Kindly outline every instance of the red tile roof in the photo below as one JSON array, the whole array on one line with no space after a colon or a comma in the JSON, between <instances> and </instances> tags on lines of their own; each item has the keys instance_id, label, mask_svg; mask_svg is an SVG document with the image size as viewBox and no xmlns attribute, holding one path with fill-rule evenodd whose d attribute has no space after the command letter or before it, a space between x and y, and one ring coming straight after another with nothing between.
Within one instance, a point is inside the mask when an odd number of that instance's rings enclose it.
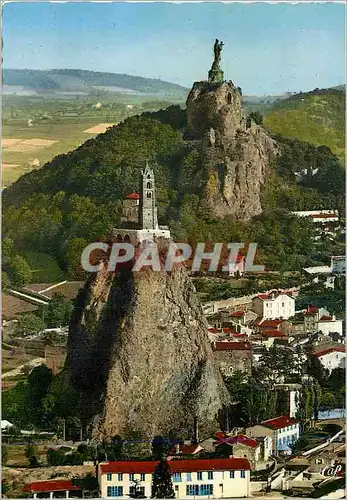
<instances>
[{"instance_id":1,"label":"red tile roof","mask_svg":"<svg viewBox=\"0 0 347 500\"><path fill-rule=\"evenodd\" d=\"M342 352L346 353L346 349L345 347L341 347L335 346L330 348L329 348L318 351L313 354L318 357L319 357L323 356L332 352Z\"/></svg>"},{"instance_id":2,"label":"red tile roof","mask_svg":"<svg viewBox=\"0 0 347 500\"><path fill-rule=\"evenodd\" d=\"M224 327L223 329L222 327L222 332L225 333L231 334L233 333L237 333L235 329L233 328L228 327Z\"/></svg>"},{"instance_id":3,"label":"red tile roof","mask_svg":"<svg viewBox=\"0 0 347 500\"><path fill-rule=\"evenodd\" d=\"M200 445L194 444L189 444L191 445L182 444L184 445L179 445L179 452L176 447L175 445L170 451L168 455L173 456L178 454L183 455L191 455L196 453L202 449Z\"/></svg>"},{"instance_id":4,"label":"red tile roof","mask_svg":"<svg viewBox=\"0 0 347 500\"><path fill-rule=\"evenodd\" d=\"M129 194L124 198L129 199L133 199L135 200L140 199L140 195L137 193L132 193L130 194Z\"/></svg>"},{"instance_id":5,"label":"red tile roof","mask_svg":"<svg viewBox=\"0 0 347 500\"><path fill-rule=\"evenodd\" d=\"M228 437L220 440L220 441L216 443L217 446L223 443L232 444L239 444L247 446L254 448L258 447L258 443L256 440L249 437L243 434L239 434L237 435L232 437Z\"/></svg>"},{"instance_id":6,"label":"red tile roof","mask_svg":"<svg viewBox=\"0 0 347 500\"><path fill-rule=\"evenodd\" d=\"M207 329L209 330L208 331L212 333L218 333L218 329L216 328L211 327Z\"/></svg>"},{"instance_id":7,"label":"red tile roof","mask_svg":"<svg viewBox=\"0 0 347 500\"><path fill-rule=\"evenodd\" d=\"M170 467L173 473L178 472L193 472L215 470L223 471L224 470L250 470L250 464L248 460L243 458L230 458L226 459L190 459L170 460ZM150 474L154 473L156 465L159 463L155 461L117 461L100 464L100 470L101 474L112 473L139 473Z\"/></svg>"},{"instance_id":8,"label":"red tile roof","mask_svg":"<svg viewBox=\"0 0 347 500\"><path fill-rule=\"evenodd\" d=\"M334 214L311 214L311 217L314 218L328 218L326 219L333 218L338 218L338 215Z\"/></svg>"},{"instance_id":9,"label":"red tile roof","mask_svg":"<svg viewBox=\"0 0 347 500\"><path fill-rule=\"evenodd\" d=\"M287 427L294 424L298 423L299 421L295 419L285 416L280 416L275 418L267 420L262 422L262 425L269 427L275 430Z\"/></svg>"},{"instance_id":10,"label":"red tile roof","mask_svg":"<svg viewBox=\"0 0 347 500\"><path fill-rule=\"evenodd\" d=\"M231 333L230 336L234 338L246 338L247 336L246 334L236 333Z\"/></svg>"},{"instance_id":11,"label":"red tile roof","mask_svg":"<svg viewBox=\"0 0 347 500\"><path fill-rule=\"evenodd\" d=\"M22 490L23 492L27 492L29 493L34 492L41 493L39 492L60 491L80 491L81 489L79 486L75 485L69 480L49 480L47 481L41 481L33 482L26 484Z\"/></svg>"},{"instance_id":12,"label":"red tile roof","mask_svg":"<svg viewBox=\"0 0 347 500\"><path fill-rule=\"evenodd\" d=\"M214 346L214 350L221 351L228 351L247 350L251 351L251 345L249 341L241 341L237 342L229 341L221 341L219 342L215 342Z\"/></svg>"},{"instance_id":13,"label":"red tile roof","mask_svg":"<svg viewBox=\"0 0 347 500\"><path fill-rule=\"evenodd\" d=\"M266 320L262 321L259 325L259 328L275 328L281 324L284 321L280 319L277 319L273 320Z\"/></svg>"},{"instance_id":14,"label":"red tile roof","mask_svg":"<svg viewBox=\"0 0 347 500\"><path fill-rule=\"evenodd\" d=\"M287 336L283 331L274 329L270 329L268 330L263 330L261 331L261 335L262 335L269 338L273 337L277 338L281 337L287 337Z\"/></svg>"},{"instance_id":15,"label":"red tile roof","mask_svg":"<svg viewBox=\"0 0 347 500\"><path fill-rule=\"evenodd\" d=\"M234 317L243 317L245 315L245 311L235 311L231 313L231 316Z\"/></svg>"},{"instance_id":16,"label":"red tile roof","mask_svg":"<svg viewBox=\"0 0 347 500\"><path fill-rule=\"evenodd\" d=\"M332 321L332 317L327 315L323 315L319 320L320 321Z\"/></svg>"},{"instance_id":17,"label":"red tile roof","mask_svg":"<svg viewBox=\"0 0 347 500\"><path fill-rule=\"evenodd\" d=\"M319 312L319 308L315 306L310 306L312 305L308 306L304 314L306 315L315 314L318 312Z\"/></svg>"}]
</instances>

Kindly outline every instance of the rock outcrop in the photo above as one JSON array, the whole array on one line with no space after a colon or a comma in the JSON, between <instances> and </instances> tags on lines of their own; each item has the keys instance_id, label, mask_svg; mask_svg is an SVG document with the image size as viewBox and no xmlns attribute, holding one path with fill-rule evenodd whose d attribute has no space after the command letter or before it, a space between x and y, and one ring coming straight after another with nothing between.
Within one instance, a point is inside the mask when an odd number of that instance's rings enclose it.
<instances>
[{"instance_id":1,"label":"rock outcrop","mask_svg":"<svg viewBox=\"0 0 347 500\"><path fill-rule=\"evenodd\" d=\"M108 439L117 434L123 435L127 428L139 430L149 436L176 432L176 435L189 437L196 417L200 428L207 433L219 428L218 413L229 400L220 373L216 367L208 335L207 324L193 286L184 268L178 268L170 272L146 270L135 272L124 270L117 275L102 270L89 280L79 295L70 329L68 349L68 363L72 384L86 394L86 411L91 411L90 417L94 419L94 437L101 440Z\"/></svg>"},{"instance_id":2,"label":"rock outcrop","mask_svg":"<svg viewBox=\"0 0 347 500\"><path fill-rule=\"evenodd\" d=\"M205 197L212 214L219 218L231 215L240 219L246 220L262 212L261 201L261 189L266 180L271 157L277 154L277 145L261 126L257 125L252 121L246 119L243 112L241 91L231 82L212 83L208 81L194 83L187 100L187 129L185 137L188 140L201 141L202 155L206 160L209 172L205 193Z\"/></svg>"}]
</instances>

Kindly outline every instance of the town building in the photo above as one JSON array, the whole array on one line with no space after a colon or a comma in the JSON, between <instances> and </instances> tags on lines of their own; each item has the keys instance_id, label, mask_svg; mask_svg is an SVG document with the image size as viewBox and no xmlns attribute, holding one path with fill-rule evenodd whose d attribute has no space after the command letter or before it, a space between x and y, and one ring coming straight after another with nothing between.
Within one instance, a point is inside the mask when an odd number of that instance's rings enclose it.
<instances>
[{"instance_id":1,"label":"town building","mask_svg":"<svg viewBox=\"0 0 347 500\"><path fill-rule=\"evenodd\" d=\"M317 350L314 354L319 360L325 369L326 369L330 372L336 368L345 368L346 364L346 347L334 346L336 347L332 347L320 350Z\"/></svg>"},{"instance_id":2,"label":"town building","mask_svg":"<svg viewBox=\"0 0 347 500\"><path fill-rule=\"evenodd\" d=\"M39 498L83 498L83 493L82 489L78 486L73 484L71 480L65 480L56 480L38 481L29 483L25 485L22 491L34 499Z\"/></svg>"},{"instance_id":3,"label":"town building","mask_svg":"<svg viewBox=\"0 0 347 500\"><path fill-rule=\"evenodd\" d=\"M168 460L177 458L181 459L182 457L195 456L205 450L204 449L200 444L182 444L178 443L169 451L168 456Z\"/></svg>"},{"instance_id":4,"label":"town building","mask_svg":"<svg viewBox=\"0 0 347 500\"><path fill-rule=\"evenodd\" d=\"M254 469L259 461L267 461L272 451L272 447L271 438L266 437L266 440L259 438L253 439L241 433L233 436L222 438L215 444L215 449L221 446L230 448L230 457L237 458L247 458Z\"/></svg>"},{"instance_id":5,"label":"town building","mask_svg":"<svg viewBox=\"0 0 347 500\"><path fill-rule=\"evenodd\" d=\"M312 333L317 332L321 332L328 336L330 332L336 332L341 335L343 330L343 321L336 318L336 316L332 315L324 308L319 308L315 306L311 305L307 307L304 313L304 331Z\"/></svg>"},{"instance_id":6,"label":"town building","mask_svg":"<svg viewBox=\"0 0 347 500\"><path fill-rule=\"evenodd\" d=\"M292 212L292 214L298 217L307 217L311 219L314 223L320 224L325 223L338 222L339 220L338 211L336 210L315 210L311 211L296 211Z\"/></svg>"},{"instance_id":7,"label":"town building","mask_svg":"<svg viewBox=\"0 0 347 500\"><path fill-rule=\"evenodd\" d=\"M235 498L248 497L250 493L250 462L244 458L229 458L227 459L212 459L170 460L173 484L176 498L204 497L215 498ZM151 498L152 478L158 462L152 461L116 461L101 463L98 468L98 477L100 493L102 498L121 497L132 495L135 491L141 495Z\"/></svg>"},{"instance_id":8,"label":"town building","mask_svg":"<svg viewBox=\"0 0 347 500\"><path fill-rule=\"evenodd\" d=\"M252 309L256 312L259 317L266 319L287 319L293 317L295 313L295 299L290 295L286 293L279 291L275 291L267 294L260 294L252 299Z\"/></svg>"},{"instance_id":9,"label":"town building","mask_svg":"<svg viewBox=\"0 0 347 500\"><path fill-rule=\"evenodd\" d=\"M298 420L285 416L281 416L261 422L261 423L245 429L245 434L253 438L265 436L271 436L273 441L273 450L274 454L281 452L289 454L291 453L291 445L295 443L299 439L301 432L300 422Z\"/></svg>"},{"instance_id":10,"label":"town building","mask_svg":"<svg viewBox=\"0 0 347 500\"><path fill-rule=\"evenodd\" d=\"M251 374L252 364L252 346L248 340L232 341L227 340L225 341L218 341L213 343L213 348L214 356L221 371L226 376L231 376L235 371L239 371Z\"/></svg>"}]
</instances>

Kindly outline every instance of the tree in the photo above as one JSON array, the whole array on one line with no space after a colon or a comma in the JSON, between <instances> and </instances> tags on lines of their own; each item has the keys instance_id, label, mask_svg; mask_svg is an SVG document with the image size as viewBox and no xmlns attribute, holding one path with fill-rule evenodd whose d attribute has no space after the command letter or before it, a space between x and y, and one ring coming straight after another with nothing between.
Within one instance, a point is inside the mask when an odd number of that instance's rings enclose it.
<instances>
[{"instance_id":1,"label":"tree","mask_svg":"<svg viewBox=\"0 0 347 500\"><path fill-rule=\"evenodd\" d=\"M152 487L152 498L175 498L175 493L173 488L172 479L172 475L170 467L168 462L166 459L162 459L157 465L153 476Z\"/></svg>"},{"instance_id":2,"label":"tree","mask_svg":"<svg viewBox=\"0 0 347 500\"><path fill-rule=\"evenodd\" d=\"M330 409L335 407L336 406L336 402L335 398L333 394L328 392L323 392L321 399L321 402L320 407L323 409Z\"/></svg>"},{"instance_id":3,"label":"tree","mask_svg":"<svg viewBox=\"0 0 347 500\"><path fill-rule=\"evenodd\" d=\"M28 420L33 424L39 426L46 426L47 424L51 424L43 410L43 402L45 397L46 397L53 377L52 372L47 366L42 364L32 370L28 377L25 395L25 407Z\"/></svg>"},{"instance_id":4,"label":"tree","mask_svg":"<svg viewBox=\"0 0 347 500\"><path fill-rule=\"evenodd\" d=\"M9 263L5 268L12 284L16 286L20 287L24 286L30 282L32 278L32 273L30 267L24 257L18 255L14 255L14 256Z\"/></svg>"},{"instance_id":5,"label":"tree","mask_svg":"<svg viewBox=\"0 0 347 500\"><path fill-rule=\"evenodd\" d=\"M259 111L255 111L250 113L249 118L254 121L257 125L262 125L263 123L263 117Z\"/></svg>"},{"instance_id":6,"label":"tree","mask_svg":"<svg viewBox=\"0 0 347 500\"><path fill-rule=\"evenodd\" d=\"M18 323L16 329L16 334L25 336L29 335L34 335L39 333L46 328L46 324L40 317L35 314L30 313L20 315L18 319Z\"/></svg>"},{"instance_id":7,"label":"tree","mask_svg":"<svg viewBox=\"0 0 347 500\"><path fill-rule=\"evenodd\" d=\"M155 436L152 441L152 455L155 460L161 460L166 457L172 445L172 441L162 436Z\"/></svg>"},{"instance_id":8,"label":"tree","mask_svg":"<svg viewBox=\"0 0 347 500\"><path fill-rule=\"evenodd\" d=\"M36 446L32 443L28 443L26 450L26 456L29 462L30 467L37 467L39 464L37 457L37 451Z\"/></svg>"},{"instance_id":9,"label":"tree","mask_svg":"<svg viewBox=\"0 0 347 500\"><path fill-rule=\"evenodd\" d=\"M44 318L46 323L49 328L54 328L63 326L68 325L70 321L73 308L73 304L70 300L66 298L61 294L55 293L47 306L42 306L40 312Z\"/></svg>"}]
</instances>

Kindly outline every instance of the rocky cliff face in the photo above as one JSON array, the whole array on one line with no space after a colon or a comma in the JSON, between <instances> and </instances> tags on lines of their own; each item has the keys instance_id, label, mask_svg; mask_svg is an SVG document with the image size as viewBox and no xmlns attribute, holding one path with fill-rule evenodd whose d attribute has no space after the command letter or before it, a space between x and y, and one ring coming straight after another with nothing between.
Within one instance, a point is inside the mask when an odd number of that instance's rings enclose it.
<instances>
[{"instance_id":1,"label":"rocky cliff face","mask_svg":"<svg viewBox=\"0 0 347 500\"><path fill-rule=\"evenodd\" d=\"M149 436L171 432L189 436L196 416L200 429L210 432L219 427L217 419L219 410L228 402L228 395L214 361L207 330L207 324L193 287L183 267L169 273L147 270L135 273L123 270L117 277L105 271L100 272L87 282L76 306L69 336L68 363L73 385L86 393L86 409L94 419L94 438L107 439L117 434L123 435L126 429L137 429Z\"/></svg>"},{"instance_id":2,"label":"rocky cliff face","mask_svg":"<svg viewBox=\"0 0 347 500\"><path fill-rule=\"evenodd\" d=\"M195 82L187 100L187 125L186 140L201 140L202 153L208 164L209 172L209 177L205 192L205 196L212 213L217 217L232 215L240 219L246 220L261 213L262 209L260 196L262 187L265 182L271 157L277 154L277 146L262 127L246 120L243 112L241 91L231 82L226 82L215 84L204 82Z\"/></svg>"}]
</instances>

